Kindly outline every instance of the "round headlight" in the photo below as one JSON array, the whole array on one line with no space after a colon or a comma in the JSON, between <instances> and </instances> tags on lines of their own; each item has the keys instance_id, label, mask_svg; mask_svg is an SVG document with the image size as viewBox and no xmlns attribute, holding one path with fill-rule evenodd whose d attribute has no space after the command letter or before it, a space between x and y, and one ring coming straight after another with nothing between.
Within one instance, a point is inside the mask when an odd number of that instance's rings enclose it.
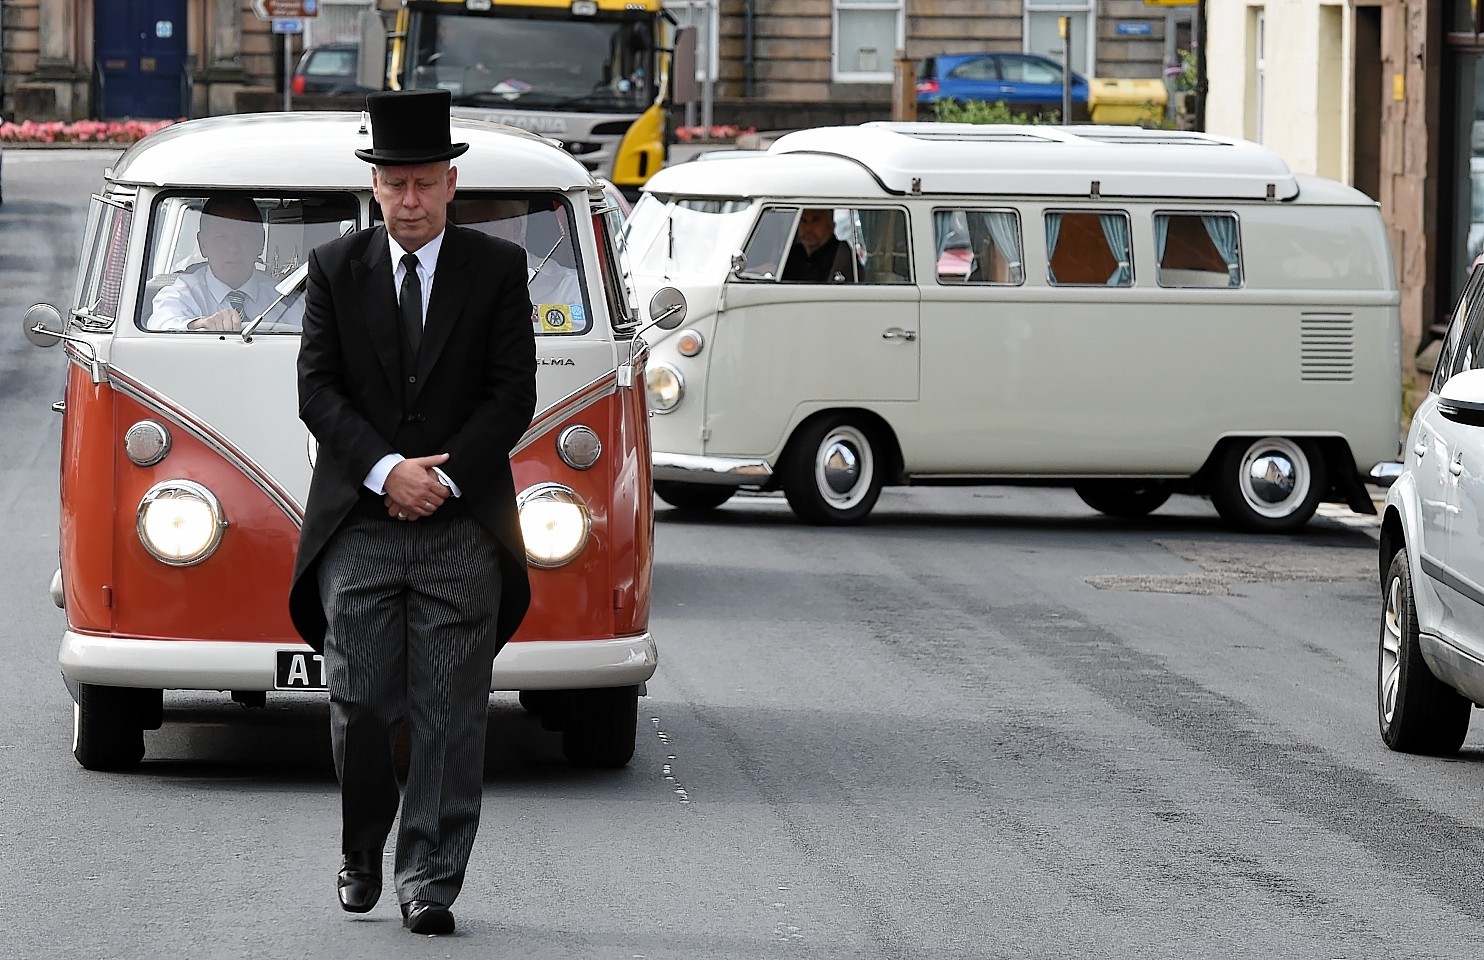
<instances>
[{"instance_id":1,"label":"round headlight","mask_svg":"<svg viewBox=\"0 0 1484 960\"><path fill-rule=\"evenodd\" d=\"M602 445L595 431L585 425L578 424L568 427L559 434L556 443L557 449L562 460L574 469L581 470L590 469L597 461L601 453Z\"/></svg>"},{"instance_id":2,"label":"round headlight","mask_svg":"<svg viewBox=\"0 0 1484 960\"><path fill-rule=\"evenodd\" d=\"M124 446L126 454L133 463L141 467L150 466L160 462L168 454L171 444L171 435L163 425L153 420L141 420L132 425L126 432L124 438Z\"/></svg>"},{"instance_id":3,"label":"round headlight","mask_svg":"<svg viewBox=\"0 0 1484 960\"><path fill-rule=\"evenodd\" d=\"M646 380L649 408L658 413L668 413L676 407L684 396L684 381L679 371L670 365L661 363L648 367L646 373Z\"/></svg>"},{"instance_id":4,"label":"round headlight","mask_svg":"<svg viewBox=\"0 0 1484 960\"><path fill-rule=\"evenodd\" d=\"M227 524L217 498L204 486L193 481L177 479L162 482L150 488L139 504L136 529L141 543L157 559L172 566L188 566L205 560L217 547Z\"/></svg>"},{"instance_id":5,"label":"round headlight","mask_svg":"<svg viewBox=\"0 0 1484 960\"><path fill-rule=\"evenodd\" d=\"M580 553L588 540L591 524L590 512L582 498L568 487L554 483L541 483L522 491L517 498L521 528L529 564L545 568L557 567L568 563Z\"/></svg>"}]
</instances>

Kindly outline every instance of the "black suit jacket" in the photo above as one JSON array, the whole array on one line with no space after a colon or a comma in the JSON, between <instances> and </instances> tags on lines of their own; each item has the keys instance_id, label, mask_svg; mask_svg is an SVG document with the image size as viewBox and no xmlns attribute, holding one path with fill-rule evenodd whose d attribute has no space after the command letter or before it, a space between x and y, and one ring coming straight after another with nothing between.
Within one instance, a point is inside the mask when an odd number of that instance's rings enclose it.
<instances>
[{"instance_id":1,"label":"black suit jacket","mask_svg":"<svg viewBox=\"0 0 1484 960\"><path fill-rule=\"evenodd\" d=\"M451 503L493 533L501 546L502 589L496 640L501 645L515 632L529 604L530 590L508 456L530 424L536 403L535 352L524 250L514 244L449 223L440 250L415 374L404 370L392 264L385 227L366 229L316 248L310 255L303 332L298 361L299 413L319 444L290 591L290 614L297 629L309 646L322 651L326 624L318 586L317 565L326 544L361 499L366 475L383 456L394 452L411 457L447 452L450 458L441 466L463 495Z\"/></svg>"}]
</instances>

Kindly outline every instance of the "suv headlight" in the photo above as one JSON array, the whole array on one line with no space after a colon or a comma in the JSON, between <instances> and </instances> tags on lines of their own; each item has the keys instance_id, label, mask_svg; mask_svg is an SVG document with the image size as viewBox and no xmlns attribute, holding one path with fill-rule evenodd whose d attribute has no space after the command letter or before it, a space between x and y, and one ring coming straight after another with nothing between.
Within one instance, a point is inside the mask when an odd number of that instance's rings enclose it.
<instances>
[{"instance_id":1,"label":"suv headlight","mask_svg":"<svg viewBox=\"0 0 1484 960\"><path fill-rule=\"evenodd\" d=\"M148 552L163 563L174 566L189 566L205 560L218 546L227 523L217 499L205 486L190 480L176 479L161 482L150 488L142 499L138 508L136 529L141 542Z\"/></svg>"},{"instance_id":2,"label":"suv headlight","mask_svg":"<svg viewBox=\"0 0 1484 960\"><path fill-rule=\"evenodd\" d=\"M520 523L528 560L531 565L544 568L559 567L571 561L581 552L589 538L591 519L587 505L577 493L564 485L549 482L535 485L521 492L517 498Z\"/></svg>"},{"instance_id":3,"label":"suv headlight","mask_svg":"<svg viewBox=\"0 0 1484 960\"><path fill-rule=\"evenodd\" d=\"M646 383L649 408L657 413L667 413L673 410L683 398L685 389L683 377L677 369L667 364L661 363L647 367L646 372Z\"/></svg>"}]
</instances>

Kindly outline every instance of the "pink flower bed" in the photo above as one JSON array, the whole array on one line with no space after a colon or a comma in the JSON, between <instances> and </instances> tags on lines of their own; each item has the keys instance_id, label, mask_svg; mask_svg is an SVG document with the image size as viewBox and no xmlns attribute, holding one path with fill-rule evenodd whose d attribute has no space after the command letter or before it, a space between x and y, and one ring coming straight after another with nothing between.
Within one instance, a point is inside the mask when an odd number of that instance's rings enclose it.
<instances>
[{"instance_id":1,"label":"pink flower bed","mask_svg":"<svg viewBox=\"0 0 1484 960\"><path fill-rule=\"evenodd\" d=\"M53 143L131 143L177 121L170 120L156 121L129 120L120 122L92 120L43 122L28 121L18 123L8 122L0 123L0 142Z\"/></svg>"},{"instance_id":2,"label":"pink flower bed","mask_svg":"<svg viewBox=\"0 0 1484 960\"><path fill-rule=\"evenodd\" d=\"M712 125L709 129L702 126L679 127L674 131L676 139L682 142L689 142L696 140L717 141L734 141L741 135L745 133L754 133L755 129L751 127L743 129L735 125Z\"/></svg>"}]
</instances>

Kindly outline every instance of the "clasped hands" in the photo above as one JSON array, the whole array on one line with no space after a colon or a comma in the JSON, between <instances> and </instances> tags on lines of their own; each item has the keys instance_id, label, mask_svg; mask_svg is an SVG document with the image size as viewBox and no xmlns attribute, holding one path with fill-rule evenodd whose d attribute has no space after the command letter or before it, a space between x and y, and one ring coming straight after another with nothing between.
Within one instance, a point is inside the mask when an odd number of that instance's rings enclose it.
<instances>
[{"instance_id":1,"label":"clasped hands","mask_svg":"<svg viewBox=\"0 0 1484 960\"><path fill-rule=\"evenodd\" d=\"M429 516L438 509L451 494L450 488L444 485L433 469L448 460L448 453L405 459L393 467L386 478L384 502L391 517L401 520L414 520Z\"/></svg>"}]
</instances>

